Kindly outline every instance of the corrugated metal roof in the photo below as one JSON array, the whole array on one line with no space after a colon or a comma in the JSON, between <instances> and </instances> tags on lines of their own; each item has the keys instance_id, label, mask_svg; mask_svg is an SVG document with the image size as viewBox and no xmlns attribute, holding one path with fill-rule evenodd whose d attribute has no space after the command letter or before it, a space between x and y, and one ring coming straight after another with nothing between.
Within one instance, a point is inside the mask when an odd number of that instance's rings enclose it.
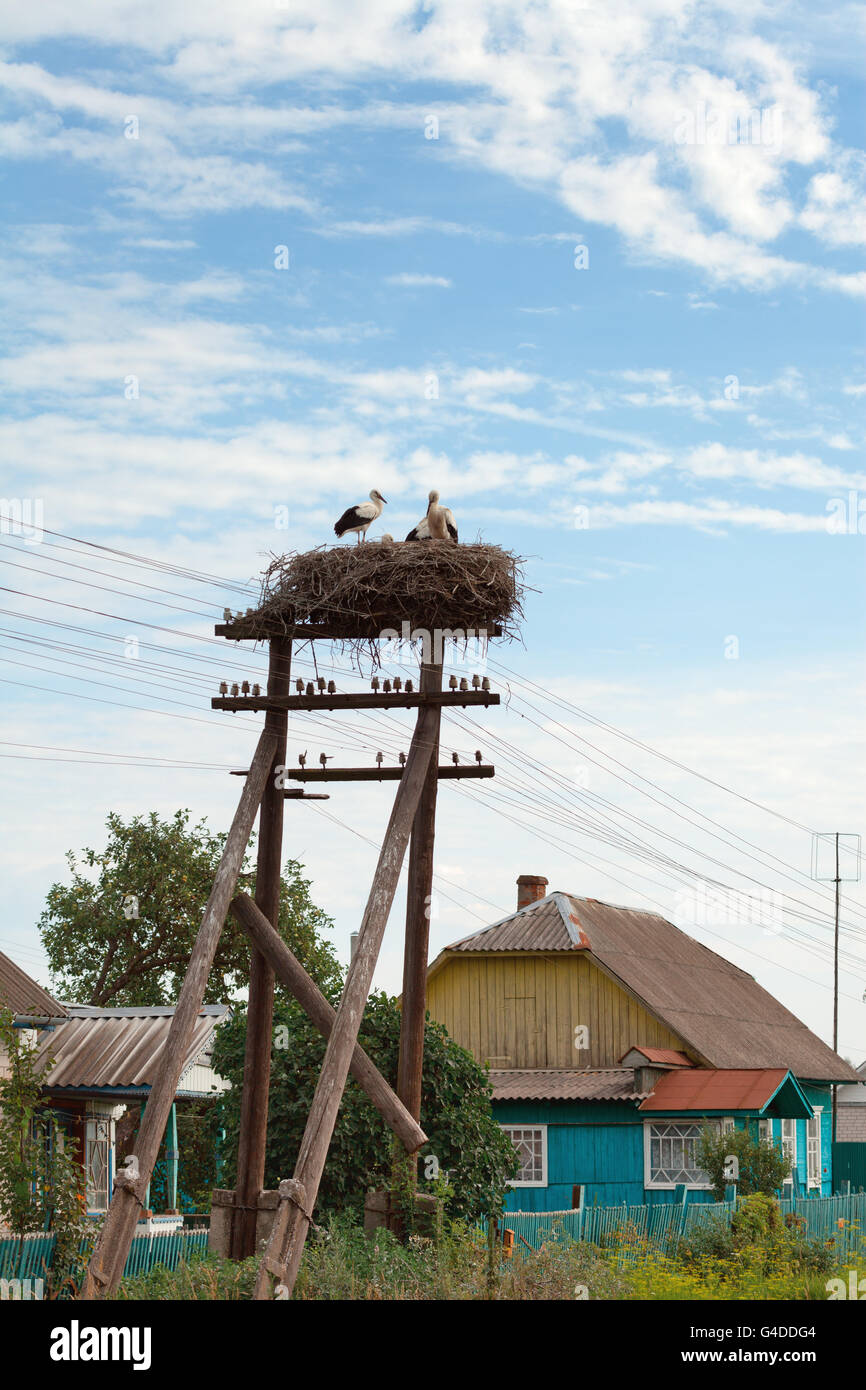
<instances>
[{"instance_id":1,"label":"corrugated metal roof","mask_svg":"<svg viewBox=\"0 0 866 1390\"><path fill-rule=\"evenodd\" d=\"M491 1070L489 1074L495 1100L639 1100L648 1093L635 1091L634 1070L619 1068L607 1068L584 1071L570 1070Z\"/></svg>"},{"instance_id":2,"label":"corrugated metal roof","mask_svg":"<svg viewBox=\"0 0 866 1390\"><path fill-rule=\"evenodd\" d=\"M174 1009L95 1009L73 1006L72 1016L57 1025L56 1029L40 1043L39 1055L54 1057L55 1063L45 1080L49 1088L144 1086L152 1084L174 1013ZM192 1040L181 1070L185 1071L205 1050L218 1023L229 1011L225 1004L203 1007L196 1020Z\"/></svg>"},{"instance_id":3,"label":"corrugated metal roof","mask_svg":"<svg viewBox=\"0 0 866 1390\"><path fill-rule=\"evenodd\" d=\"M17 1015L58 1018L66 1015L67 1010L43 988L33 980L5 954L0 951L0 1006L4 1005Z\"/></svg>"},{"instance_id":4,"label":"corrugated metal roof","mask_svg":"<svg viewBox=\"0 0 866 1390\"><path fill-rule=\"evenodd\" d=\"M641 1104L640 1110L657 1112L760 1111L769 1103L789 1074L787 1069L679 1070L664 1074L655 1085L653 1091Z\"/></svg>"},{"instance_id":5,"label":"corrugated metal roof","mask_svg":"<svg viewBox=\"0 0 866 1390\"><path fill-rule=\"evenodd\" d=\"M785 1068L804 1079L847 1082L861 1080L857 1073L749 975L657 914L556 893L445 949L449 952L526 951L588 951L599 964L628 988L712 1068Z\"/></svg>"},{"instance_id":6,"label":"corrugated metal roof","mask_svg":"<svg viewBox=\"0 0 866 1390\"><path fill-rule=\"evenodd\" d=\"M570 950L575 948L575 942L568 932L559 899L565 895L555 893L530 904L516 913L457 942L447 948L455 951Z\"/></svg>"}]
</instances>

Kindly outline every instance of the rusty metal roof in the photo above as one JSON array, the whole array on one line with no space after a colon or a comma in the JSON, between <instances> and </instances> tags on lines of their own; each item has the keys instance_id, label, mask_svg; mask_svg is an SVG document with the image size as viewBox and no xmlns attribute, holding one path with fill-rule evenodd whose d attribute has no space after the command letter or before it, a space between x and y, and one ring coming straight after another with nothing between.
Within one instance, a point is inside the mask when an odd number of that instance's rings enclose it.
<instances>
[{"instance_id":1,"label":"rusty metal roof","mask_svg":"<svg viewBox=\"0 0 866 1390\"><path fill-rule=\"evenodd\" d=\"M70 1006L70 1016L40 1043L39 1054L44 1057L53 1056L56 1062L46 1077L48 1089L150 1086L153 1082L174 1013L174 1008L95 1008L87 1006ZM217 1025L229 1012L228 1005L203 1006L196 1020L192 1040L182 1067L182 1072L200 1056L207 1046Z\"/></svg>"},{"instance_id":2,"label":"rusty metal roof","mask_svg":"<svg viewBox=\"0 0 866 1390\"><path fill-rule=\"evenodd\" d=\"M664 1074L655 1085L652 1092L639 1107L642 1112L718 1112L729 1113L738 1111L763 1112L787 1083L792 1094L780 1108L787 1118L810 1117L811 1109L789 1070L780 1069L678 1070Z\"/></svg>"},{"instance_id":3,"label":"rusty metal roof","mask_svg":"<svg viewBox=\"0 0 866 1390\"><path fill-rule=\"evenodd\" d=\"M444 952L586 951L605 971L626 986L648 1009L674 1032L711 1068L784 1068L807 1080L848 1082L861 1080L857 1073L749 975L657 914L554 892L497 923L453 944ZM439 968L441 956L431 969Z\"/></svg>"},{"instance_id":4,"label":"rusty metal roof","mask_svg":"<svg viewBox=\"0 0 866 1390\"><path fill-rule=\"evenodd\" d=\"M592 1100L605 1101L642 1099L648 1093L635 1090L634 1069L614 1068L589 1070L491 1070L489 1074L495 1100Z\"/></svg>"},{"instance_id":5,"label":"rusty metal roof","mask_svg":"<svg viewBox=\"0 0 866 1390\"><path fill-rule=\"evenodd\" d=\"M6 1006L16 1015L57 1018L64 1017L67 1013L67 1009L30 977L5 954L0 951L0 1007Z\"/></svg>"}]
</instances>

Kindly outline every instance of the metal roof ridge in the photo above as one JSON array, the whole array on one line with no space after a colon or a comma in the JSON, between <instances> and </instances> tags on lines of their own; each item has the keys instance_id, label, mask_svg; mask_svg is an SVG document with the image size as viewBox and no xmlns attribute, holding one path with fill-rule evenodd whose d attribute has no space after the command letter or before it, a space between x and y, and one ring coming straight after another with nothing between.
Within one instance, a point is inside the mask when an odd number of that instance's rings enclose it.
<instances>
[{"instance_id":1,"label":"metal roof ridge","mask_svg":"<svg viewBox=\"0 0 866 1390\"><path fill-rule=\"evenodd\" d=\"M462 943L473 939L512 921L518 916L524 915L540 907L549 901L551 895L549 894L543 898L535 900L500 919L458 939L457 941L442 948L444 950L450 950Z\"/></svg>"},{"instance_id":2,"label":"metal roof ridge","mask_svg":"<svg viewBox=\"0 0 866 1390\"><path fill-rule=\"evenodd\" d=\"M555 901L567 933L574 947L578 949L591 949L591 942L575 912L574 905L575 901L589 901L585 899L574 899L569 895L557 890L552 895Z\"/></svg>"}]
</instances>

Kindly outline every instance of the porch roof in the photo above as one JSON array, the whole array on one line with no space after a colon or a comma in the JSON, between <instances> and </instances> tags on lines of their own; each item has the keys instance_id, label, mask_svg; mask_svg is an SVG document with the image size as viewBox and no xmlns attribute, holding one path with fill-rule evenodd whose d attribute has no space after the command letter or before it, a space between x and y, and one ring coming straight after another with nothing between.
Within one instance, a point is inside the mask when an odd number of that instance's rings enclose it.
<instances>
[{"instance_id":1,"label":"porch roof","mask_svg":"<svg viewBox=\"0 0 866 1390\"><path fill-rule=\"evenodd\" d=\"M644 1099L639 1108L641 1112L669 1113L728 1114L741 1112L785 1118L812 1118L813 1111L804 1093L789 1069L736 1069L714 1070L696 1068L671 1071L660 1077L651 1094Z\"/></svg>"}]
</instances>

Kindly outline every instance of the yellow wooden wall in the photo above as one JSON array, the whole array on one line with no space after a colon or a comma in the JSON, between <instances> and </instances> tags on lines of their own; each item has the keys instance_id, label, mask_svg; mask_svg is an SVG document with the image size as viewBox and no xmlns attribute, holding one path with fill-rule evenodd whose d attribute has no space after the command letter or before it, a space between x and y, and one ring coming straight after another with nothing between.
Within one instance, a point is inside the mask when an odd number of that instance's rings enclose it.
<instances>
[{"instance_id":1,"label":"yellow wooden wall","mask_svg":"<svg viewBox=\"0 0 866 1390\"><path fill-rule=\"evenodd\" d=\"M445 1026L451 1037L483 1063L498 1068L580 1068L588 1066L614 1067L633 1044L682 1049L683 1041L653 1017L583 954L489 953L476 956L454 954L428 983L428 1007L431 1017ZM575 1049L575 1025L585 1025L589 1031L589 1050Z\"/></svg>"}]
</instances>

